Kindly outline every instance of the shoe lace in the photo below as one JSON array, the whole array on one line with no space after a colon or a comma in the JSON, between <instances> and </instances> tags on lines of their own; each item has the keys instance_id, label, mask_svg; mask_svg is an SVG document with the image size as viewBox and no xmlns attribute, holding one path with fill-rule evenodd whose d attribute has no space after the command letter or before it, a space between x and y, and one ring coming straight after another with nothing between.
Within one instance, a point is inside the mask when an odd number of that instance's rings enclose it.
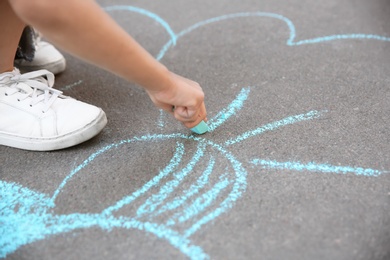
<instances>
[{"instance_id":1,"label":"shoe lace","mask_svg":"<svg viewBox=\"0 0 390 260\"><path fill-rule=\"evenodd\" d=\"M46 70L40 70L23 74L21 74L16 68L13 72L9 72L0 74L0 86L7 86L8 88L4 95L12 95L16 93L22 93L18 98L18 102L24 100L28 98L31 98L30 106L33 106L39 103L43 102L44 106L42 112L46 112L58 97L62 95L62 92L51 87L54 85L54 74Z\"/></svg>"}]
</instances>

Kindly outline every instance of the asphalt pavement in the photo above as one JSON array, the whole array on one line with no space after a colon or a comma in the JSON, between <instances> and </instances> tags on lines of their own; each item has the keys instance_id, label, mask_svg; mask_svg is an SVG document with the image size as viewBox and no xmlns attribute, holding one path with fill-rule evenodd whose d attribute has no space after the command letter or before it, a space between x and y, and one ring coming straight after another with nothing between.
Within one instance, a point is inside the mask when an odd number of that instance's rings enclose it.
<instances>
[{"instance_id":1,"label":"asphalt pavement","mask_svg":"<svg viewBox=\"0 0 390 260\"><path fill-rule=\"evenodd\" d=\"M170 116L155 108L145 92L137 86L67 54L67 70L56 78L56 88L73 97L100 107L106 112L109 122L100 135L78 146L54 152L33 152L0 146L0 206L0 257L7 259L259 259L271 260L288 259L390 260L390 2L386 0L354 1L262 0L126 1L99 0L99 5L154 56L173 71L199 82L205 92L210 131L202 136L193 134Z\"/></svg>"}]
</instances>

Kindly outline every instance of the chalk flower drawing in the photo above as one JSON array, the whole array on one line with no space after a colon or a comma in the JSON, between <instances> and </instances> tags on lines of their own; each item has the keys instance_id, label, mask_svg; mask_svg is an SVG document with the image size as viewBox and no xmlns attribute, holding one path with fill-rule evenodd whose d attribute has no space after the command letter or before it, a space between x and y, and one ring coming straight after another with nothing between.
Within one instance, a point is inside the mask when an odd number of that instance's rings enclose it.
<instances>
[{"instance_id":1,"label":"chalk flower drawing","mask_svg":"<svg viewBox=\"0 0 390 260\"><path fill-rule=\"evenodd\" d=\"M327 111L310 111L269 123L230 139L222 144L218 144L202 136L186 135L180 133L164 135L160 134L150 134L121 141L104 147L92 154L72 171L66 177L51 197L15 183L0 181L0 257L5 257L22 246L58 234L84 228L98 227L108 231L114 228L136 229L153 234L158 237L164 239L191 259L208 259L209 257L202 248L192 243L191 236L203 226L231 208L247 189L247 172L243 165L228 148L233 145L242 141L285 126L321 117ZM176 149L169 163L158 174L136 191L95 214L78 213L59 215L54 213L56 199L70 179L91 163L100 155L111 150L138 142L153 142L163 140L176 140ZM286 43L290 46L308 44L341 39L372 39L390 42L390 38L374 35L357 34L328 36L295 42L295 28L290 20L280 15L271 13L240 13L221 16L197 23L176 35L166 22L158 16L146 10L130 6L111 6L104 9L108 11L124 10L138 13L150 17L163 26L170 36L170 40L161 50L157 58L161 59L169 48L174 45L179 38L204 25L232 18L261 16L277 19L285 22L290 30L290 36ZM252 165L266 168L338 173L348 173L367 176L378 176L384 172L378 170L344 166L334 166L326 164L291 162L280 162L255 158L250 161ZM209 121L209 129L213 131L241 109L249 96L250 87L241 90L230 104ZM180 167L185 151L183 141L197 142L197 149L185 167ZM210 185L211 174L215 171L215 158L217 154L229 163L224 174L219 174ZM189 187L180 187L201 160L207 162L204 168ZM133 216L115 216L119 209L136 201L139 206ZM168 219L162 223L160 216L168 212Z\"/></svg>"}]
</instances>

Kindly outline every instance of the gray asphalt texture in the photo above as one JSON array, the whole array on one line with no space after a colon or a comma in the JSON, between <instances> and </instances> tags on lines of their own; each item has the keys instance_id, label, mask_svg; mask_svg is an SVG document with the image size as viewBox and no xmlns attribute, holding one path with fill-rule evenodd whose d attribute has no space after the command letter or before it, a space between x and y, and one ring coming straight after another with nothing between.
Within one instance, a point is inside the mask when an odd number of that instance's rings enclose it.
<instances>
[{"instance_id":1,"label":"gray asphalt texture","mask_svg":"<svg viewBox=\"0 0 390 260\"><path fill-rule=\"evenodd\" d=\"M0 177L2 181L14 183L51 197L63 180L90 156L107 146L126 140L132 141L101 153L67 181L55 201L55 207L49 210L52 215L87 214L98 213L135 192L161 173L171 160L178 146L182 146L185 152L175 170L131 203L114 212L113 216L133 218L143 223L163 224L181 214L189 218L181 223L179 217L169 230L182 235L198 221L214 212L219 212L185 240L203 253L185 253L185 246L174 242L168 233L147 231L140 228L103 228L97 224L47 236L24 245L7 255L6 259L194 259L204 256L213 259L300 259L383 260L390 258L390 42L376 39L339 39L295 46L286 45L292 31L284 20L265 16L246 16L218 21L201 26L178 38L176 45L169 48L160 61L177 73L197 81L204 88L209 119L213 119L233 102L243 89L249 92L242 106L214 130L200 137L220 145L244 133L283 119L316 110L322 113L319 117L276 128L224 148L226 153L208 145L199 161L194 160L199 142L188 137L192 133L168 115L161 115L141 88L67 54L67 70L56 78L56 88L63 90L65 94L103 108L109 121L103 132L93 139L75 147L55 152L30 152L1 146ZM356 34L390 36L390 2L386 0L277 1L273 0L155 1L113 1L103 0L98 2L104 7L121 5L137 7L158 15L177 34L197 23L228 14L261 12L276 14L290 20L295 28L295 42L333 35ZM167 29L152 17L132 11L109 11L110 15L155 57L170 39ZM137 215L142 204L154 198L162 197L160 189L166 187L184 169L190 170L156 210L176 199L185 197L205 171L211 160L215 160L211 174L196 195L191 196L178 208L158 214ZM299 169L293 166L268 168L254 163L254 159L286 163L327 165L335 171ZM234 188L238 174L234 166L239 164L247 174L241 181L241 191L222 212L217 211ZM187 138L144 140L134 138L159 134L167 136L178 132ZM377 170L377 176L359 175L358 168ZM229 180L230 184L218 192L209 192L224 180ZM340 174L335 167L349 167L356 170ZM227 158L227 152L236 159L234 164ZM187 166L195 161L194 167Z\"/></svg>"}]
</instances>

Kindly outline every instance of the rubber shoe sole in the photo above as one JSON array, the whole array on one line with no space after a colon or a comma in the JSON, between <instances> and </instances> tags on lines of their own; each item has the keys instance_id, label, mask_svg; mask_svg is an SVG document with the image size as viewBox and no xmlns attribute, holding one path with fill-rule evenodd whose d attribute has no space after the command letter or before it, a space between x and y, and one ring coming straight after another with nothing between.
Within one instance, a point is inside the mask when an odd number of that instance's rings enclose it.
<instances>
[{"instance_id":1,"label":"rubber shoe sole","mask_svg":"<svg viewBox=\"0 0 390 260\"><path fill-rule=\"evenodd\" d=\"M51 63L47 63L42 65L37 65L29 64L29 62L25 61L23 61L15 60L14 65L22 71L20 72L26 73L24 72L37 71L35 70L45 69L51 72L56 75L65 71L66 67L66 61L64 57L63 59L55 61Z\"/></svg>"}]
</instances>

